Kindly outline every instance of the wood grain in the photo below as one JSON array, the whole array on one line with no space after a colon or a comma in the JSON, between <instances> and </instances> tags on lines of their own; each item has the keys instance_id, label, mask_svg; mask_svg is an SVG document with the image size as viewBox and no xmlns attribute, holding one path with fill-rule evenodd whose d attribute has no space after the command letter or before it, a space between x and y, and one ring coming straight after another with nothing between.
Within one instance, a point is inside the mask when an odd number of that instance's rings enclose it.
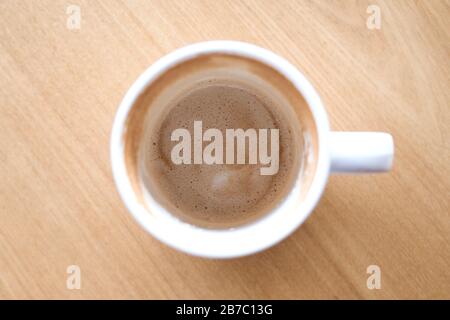
<instances>
[{"instance_id":1,"label":"wood grain","mask_svg":"<svg viewBox=\"0 0 450 320\"><path fill-rule=\"evenodd\" d=\"M0 298L300 298L389 298L450 298L450 63L450 2L437 0L423 1L210 1L206 0L184 1L24 1L2 0L0 8ZM317 209L302 227L284 242L265 252L252 256L228 261L206 260L185 255L168 248L144 232L126 211L113 184L109 159L109 138L113 117L123 94L140 73L156 59L176 48L193 42L214 39L232 39L246 41L268 48L290 60L308 77L320 93L329 113L332 128L336 130L376 130L392 132L396 144L394 169L390 174L358 176L333 176ZM67 290L66 267L77 264L81 269L81 290ZM366 267L379 264L382 274L381 290L368 290ZM369 30L366 26L368 4L377 4L381 10L381 30ZM81 29L69 30L66 26L68 4L78 4L81 9Z\"/></svg>"}]
</instances>

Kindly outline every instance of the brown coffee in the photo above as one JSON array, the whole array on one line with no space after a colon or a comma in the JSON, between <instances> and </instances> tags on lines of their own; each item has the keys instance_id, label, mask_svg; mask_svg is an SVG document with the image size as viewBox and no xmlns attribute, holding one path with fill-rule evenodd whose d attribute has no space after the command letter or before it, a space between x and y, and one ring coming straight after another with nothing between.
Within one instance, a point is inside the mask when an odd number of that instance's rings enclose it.
<instances>
[{"instance_id":1,"label":"brown coffee","mask_svg":"<svg viewBox=\"0 0 450 320\"><path fill-rule=\"evenodd\" d=\"M278 205L291 188L297 172L301 152L300 147L295 145L294 133L286 118L275 103L259 92L253 92L237 85L218 83L208 81L176 98L166 107L167 111L161 119L160 124L146 135L142 169L149 178L145 182L146 186L155 198L171 213L183 220L198 226L218 228L237 226L254 220L268 213ZM249 164L249 155L247 151L245 164L198 164L175 164L171 155L177 141L172 141L171 136L175 129L186 128L194 138L194 121L201 121L203 132L210 128L217 128L226 138L226 129L279 129L279 166L277 172L271 175L262 175L260 169L268 164L257 163ZM203 141L202 145L204 149L210 142ZM194 151L192 146L191 151L194 160Z\"/></svg>"}]
</instances>

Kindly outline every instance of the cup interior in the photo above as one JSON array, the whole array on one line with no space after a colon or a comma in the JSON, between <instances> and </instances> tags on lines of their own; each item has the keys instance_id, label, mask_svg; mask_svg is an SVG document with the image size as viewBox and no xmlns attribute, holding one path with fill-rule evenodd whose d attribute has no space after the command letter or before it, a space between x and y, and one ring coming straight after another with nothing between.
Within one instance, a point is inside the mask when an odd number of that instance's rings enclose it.
<instances>
[{"instance_id":1,"label":"cup interior","mask_svg":"<svg viewBox=\"0 0 450 320\"><path fill-rule=\"evenodd\" d=\"M134 191L142 203L148 210L149 214L159 214L161 219L175 213L177 217L198 227L217 229L224 229L242 226L276 210L281 203L288 195L296 182L301 185L300 199L305 196L311 183L316 168L317 150L317 132L314 120L305 100L287 79L273 69L257 61L230 54L210 54L196 57L181 63L171 68L146 87L136 100L126 122L126 129L124 137L127 171L133 184ZM158 142L150 142L151 131L158 131L164 118L168 115L171 102L193 90L212 85L223 85L236 87L253 92L257 92L259 96L277 102L272 105L278 109L273 112L283 115L283 121L291 122L287 125L293 132L293 142L294 164L280 185L285 189L280 192L277 200L261 214L245 216L241 219L235 217L232 221L221 220L205 221L192 219L180 210L158 190L157 183L158 178L146 169L145 163L149 161L155 156L151 149L158 149ZM151 206L151 202L156 202L164 209L153 212Z\"/></svg>"}]
</instances>

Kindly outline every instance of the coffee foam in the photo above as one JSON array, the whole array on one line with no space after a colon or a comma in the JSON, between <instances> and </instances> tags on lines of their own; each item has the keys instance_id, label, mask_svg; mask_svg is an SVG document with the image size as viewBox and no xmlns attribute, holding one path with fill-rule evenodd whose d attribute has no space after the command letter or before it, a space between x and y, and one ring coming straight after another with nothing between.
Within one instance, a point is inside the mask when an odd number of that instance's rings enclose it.
<instances>
[{"instance_id":1,"label":"coffee foam","mask_svg":"<svg viewBox=\"0 0 450 320\"><path fill-rule=\"evenodd\" d=\"M154 194L158 194L165 207L173 214L186 221L204 227L230 227L245 223L267 213L277 205L280 199L286 195L292 184L298 168L300 151L288 120L274 103L260 93L250 92L249 89L223 80L210 79L195 85L193 89L173 101L166 107L169 111L161 121L161 125L147 133L142 164L142 168L148 178L145 185ZM279 129L280 135L279 171L273 176L259 174L262 164L237 164L209 165L205 164L175 165L171 160L171 150L176 143L170 140L171 133L178 128L189 129L193 138L193 122L202 120L204 131L210 128L217 128L225 135L225 129ZM203 146L209 144L204 141Z\"/></svg>"}]
</instances>

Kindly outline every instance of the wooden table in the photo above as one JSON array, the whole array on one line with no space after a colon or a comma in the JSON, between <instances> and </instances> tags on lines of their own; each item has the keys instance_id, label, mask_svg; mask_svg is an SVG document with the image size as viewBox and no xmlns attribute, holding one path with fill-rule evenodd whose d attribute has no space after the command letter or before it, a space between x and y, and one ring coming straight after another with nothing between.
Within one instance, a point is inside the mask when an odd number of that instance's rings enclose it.
<instances>
[{"instance_id":1,"label":"wooden table","mask_svg":"<svg viewBox=\"0 0 450 320\"><path fill-rule=\"evenodd\" d=\"M423 1L221 1L204 0L168 1L24 1L2 0L0 8L0 298L331 298L450 298L450 22L450 2L437 0ZM109 158L109 136L115 111L124 93L141 72L156 59L176 48L194 42L212 39L230 39L246 41L268 48L290 60L311 80L323 99L334 130L375 130L392 132L396 143L394 168L390 174L357 176L333 176L317 209L302 227L282 243L265 252L249 257L224 261L199 259L170 249L147 234L127 212L113 184ZM78 265L81 272L81 289L69 290L66 285L69 265ZM368 290L367 283L369 265L378 265L381 271L381 289ZM381 21L380 29L370 29L374 21L371 4L379 5ZM70 4L80 7L80 24L78 29L76 10Z\"/></svg>"}]
</instances>

